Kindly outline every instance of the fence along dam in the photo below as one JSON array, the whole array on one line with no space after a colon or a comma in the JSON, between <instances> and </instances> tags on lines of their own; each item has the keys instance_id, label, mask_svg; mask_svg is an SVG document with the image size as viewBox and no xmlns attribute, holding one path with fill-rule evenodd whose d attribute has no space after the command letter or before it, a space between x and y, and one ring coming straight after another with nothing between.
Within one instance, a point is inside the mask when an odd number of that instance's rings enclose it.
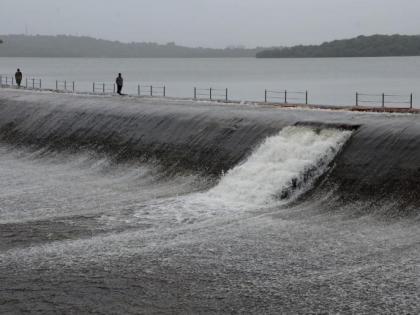
<instances>
[{"instance_id":1,"label":"fence along dam","mask_svg":"<svg viewBox=\"0 0 420 315\"><path fill-rule=\"evenodd\" d=\"M418 291L420 238L419 229L420 183L420 119L414 114L366 113L326 110L281 109L273 107L186 100L84 95L2 89L0 95L0 291L0 312L5 313L33 312L164 313L228 313L234 310L247 313L418 313L420 302Z\"/></svg>"}]
</instances>

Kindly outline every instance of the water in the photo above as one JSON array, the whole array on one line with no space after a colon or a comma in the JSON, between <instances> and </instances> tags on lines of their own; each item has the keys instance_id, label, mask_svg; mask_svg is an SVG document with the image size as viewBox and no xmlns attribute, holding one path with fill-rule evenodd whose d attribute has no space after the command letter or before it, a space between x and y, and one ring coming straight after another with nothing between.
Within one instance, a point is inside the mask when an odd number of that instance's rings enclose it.
<instances>
[{"instance_id":1,"label":"water","mask_svg":"<svg viewBox=\"0 0 420 315\"><path fill-rule=\"evenodd\" d=\"M126 83L125 92L135 94L139 83L144 85L167 86L167 95L178 97L193 97L193 87L210 88L229 88L230 99L241 100L264 101L264 89L274 90L309 91L309 101L313 104L340 105L355 105L355 92L366 93L409 94L414 92L414 104L418 103L416 99L420 96L420 57L398 57L394 58L338 58L316 59L206 59L118 59L26 58L0 58L0 74L13 74L19 66L27 76L42 78L46 88L55 88L55 80L76 81L76 89L86 91L92 91L92 81L113 83L118 72L122 72ZM408 96L404 98L404 101L408 101Z\"/></svg>"},{"instance_id":2,"label":"water","mask_svg":"<svg viewBox=\"0 0 420 315\"><path fill-rule=\"evenodd\" d=\"M256 106L128 97L75 95L2 89L0 93L0 279L0 313L23 313L176 314L217 313L292 314L323 313L394 314L419 312L419 222L420 192L418 178L420 155L420 122L416 115L403 115L280 109Z\"/></svg>"},{"instance_id":3,"label":"water","mask_svg":"<svg viewBox=\"0 0 420 315\"><path fill-rule=\"evenodd\" d=\"M223 177L218 185L209 192L213 200L221 199L225 202L229 201L234 204L238 203L245 207L258 208L284 195L291 186L297 186L304 180L304 176L313 168L318 176L324 173L328 165L351 135L351 131L340 131L331 129L323 130L319 134L310 128L298 127L286 127L279 135L266 139L249 159L231 170ZM316 178L315 174L312 174L312 179Z\"/></svg>"}]
</instances>

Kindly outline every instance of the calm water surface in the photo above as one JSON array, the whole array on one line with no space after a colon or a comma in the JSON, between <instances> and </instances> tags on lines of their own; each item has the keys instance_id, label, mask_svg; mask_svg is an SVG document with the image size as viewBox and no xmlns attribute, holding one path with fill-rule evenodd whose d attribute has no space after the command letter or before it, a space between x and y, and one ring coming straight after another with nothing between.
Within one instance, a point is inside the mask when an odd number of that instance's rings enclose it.
<instances>
[{"instance_id":1,"label":"calm water surface","mask_svg":"<svg viewBox=\"0 0 420 315\"><path fill-rule=\"evenodd\" d=\"M414 104L420 105L420 73L420 57L397 57L393 58L337 58L315 59L254 59L250 58L236 59L146 59L64 58L0 58L0 74L11 75L19 66L27 76L42 78L44 87L55 88L55 80L76 81L76 89L82 91L92 91L92 81L112 83L118 72L122 72L125 79L125 93L137 93L137 84L162 86L167 85L167 96L186 97L193 97L193 87L210 88L229 88L229 98L236 100L248 100L263 101L265 89L297 91L309 90L309 102L315 104L342 105L353 105L355 101L355 93L382 93L407 95L403 100L408 100L408 94L414 93Z\"/></svg>"}]
</instances>

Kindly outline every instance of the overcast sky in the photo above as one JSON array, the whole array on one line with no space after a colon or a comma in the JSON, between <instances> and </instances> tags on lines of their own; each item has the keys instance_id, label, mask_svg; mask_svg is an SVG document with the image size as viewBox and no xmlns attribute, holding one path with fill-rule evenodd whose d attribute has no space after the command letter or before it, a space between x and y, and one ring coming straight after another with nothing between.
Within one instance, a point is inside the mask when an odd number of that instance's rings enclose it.
<instances>
[{"instance_id":1,"label":"overcast sky","mask_svg":"<svg viewBox=\"0 0 420 315\"><path fill-rule=\"evenodd\" d=\"M126 42L137 41L150 41L162 43L174 41L178 44L190 46L223 47L230 45L243 45L248 47L288 45L318 43L334 39L347 38L362 34L366 35L378 33L385 34L420 34L420 0L414 0L111 0L0 0L0 34L25 34L25 24L29 34L60 34L83 35Z\"/></svg>"}]
</instances>

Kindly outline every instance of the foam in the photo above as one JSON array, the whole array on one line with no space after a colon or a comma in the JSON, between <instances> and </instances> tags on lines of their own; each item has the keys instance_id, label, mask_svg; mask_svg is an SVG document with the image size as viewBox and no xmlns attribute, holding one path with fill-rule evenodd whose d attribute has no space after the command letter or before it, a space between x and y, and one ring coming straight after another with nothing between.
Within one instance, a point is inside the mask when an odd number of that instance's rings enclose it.
<instances>
[{"instance_id":1,"label":"foam","mask_svg":"<svg viewBox=\"0 0 420 315\"><path fill-rule=\"evenodd\" d=\"M236 206L250 207L271 205L279 200L282 194L294 187L304 188L304 181L312 181L327 170L329 164L334 158L351 135L351 131L332 129L317 130L306 127L285 127L278 135L268 138L255 149L253 154L241 164L233 168L223 176L218 185L207 193L207 198ZM311 173L308 179L308 172Z\"/></svg>"}]
</instances>

